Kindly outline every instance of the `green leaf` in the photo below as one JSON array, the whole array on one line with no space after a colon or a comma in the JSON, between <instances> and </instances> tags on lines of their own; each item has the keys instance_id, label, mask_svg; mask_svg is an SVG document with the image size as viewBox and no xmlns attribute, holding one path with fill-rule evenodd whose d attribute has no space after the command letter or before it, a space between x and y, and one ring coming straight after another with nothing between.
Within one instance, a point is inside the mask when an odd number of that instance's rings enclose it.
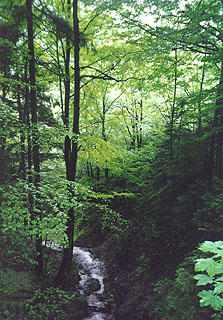
<instances>
[{"instance_id":1,"label":"green leaf","mask_svg":"<svg viewBox=\"0 0 223 320\"><path fill-rule=\"evenodd\" d=\"M205 306L209 306L209 305L215 310L220 310L222 308L223 304L223 299L218 296L214 295L214 292L212 290L206 291L207 290L203 290L197 295L201 298L200 303L201 307Z\"/></svg>"},{"instance_id":2,"label":"green leaf","mask_svg":"<svg viewBox=\"0 0 223 320\"><path fill-rule=\"evenodd\" d=\"M223 293L223 283L221 282L219 282L215 284L214 285L215 289L214 287L214 293L217 294Z\"/></svg>"},{"instance_id":3,"label":"green leaf","mask_svg":"<svg viewBox=\"0 0 223 320\"><path fill-rule=\"evenodd\" d=\"M223 248L223 241L218 241L214 242L210 241L205 241L199 248L200 250L204 252L208 252L219 253L219 248L222 250L220 250L223 254L222 246Z\"/></svg>"},{"instance_id":4,"label":"green leaf","mask_svg":"<svg viewBox=\"0 0 223 320\"><path fill-rule=\"evenodd\" d=\"M203 259L197 259L196 263L195 264L195 271L206 271L206 268L207 270L209 264L207 260L208 259L201 258Z\"/></svg>"},{"instance_id":5,"label":"green leaf","mask_svg":"<svg viewBox=\"0 0 223 320\"><path fill-rule=\"evenodd\" d=\"M209 276L213 276L219 273L219 264L212 259L211 258L210 263L207 269L207 272Z\"/></svg>"},{"instance_id":6,"label":"green leaf","mask_svg":"<svg viewBox=\"0 0 223 320\"><path fill-rule=\"evenodd\" d=\"M212 284L213 282L212 278L207 275L199 274L193 277L195 278L193 279L198 280L197 285L200 286L198 285L203 285Z\"/></svg>"},{"instance_id":7,"label":"green leaf","mask_svg":"<svg viewBox=\"0 0 223 320\"><path fill-rule=\"evenodd\" d=\"M219 267L218 263L214 261L215 260L211 258L208 258L204 259L198 259L195 265L195 271L206 271L209 276L213 276L218 273L219 273Z\"/></svg>"}]
</instances>

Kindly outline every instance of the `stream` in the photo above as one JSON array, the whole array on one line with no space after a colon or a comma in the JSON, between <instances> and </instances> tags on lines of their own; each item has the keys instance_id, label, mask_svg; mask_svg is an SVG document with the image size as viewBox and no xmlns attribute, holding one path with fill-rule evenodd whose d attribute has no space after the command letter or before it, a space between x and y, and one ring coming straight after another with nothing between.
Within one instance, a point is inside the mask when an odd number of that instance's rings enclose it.
<instances>
[{"instance_id":1,"label":"stream","mask_svg":"<svg viewBox=\"0 0 223 320\"><path fill-rule=\"evenodd\" d=\"M88 309L89 313L88 317L82 320L115 320L115 319L112 313L114 307L114 303L112 298L107 295L105 291L104 280L106 273L104 262L98 259L86 248L78 247L73 247L73 254L79 269L79 273L80 279L79 283L76 288L80 294L86 297L88 304ZM61 246L51 244L50 247L57 250L62 250Z\"/></svg>"},{"instance_id":2,"label":"stream","mask_svg":"<svg viewBox=\"0 0 223 320\"><path fill-rule=\"evenodd\" d=\"M91 254L87 248L74 247L73 252L75 259L79 268L79 275L81 279L77 288L80 294L86 296L88 303L90 316L82 320L115 320L113 315L106 313L106 309L108 309L108 303L109 305L108 297L106 297L104 284L105 270L104 262L96 258Z\"/></svg>"}]
</instances>

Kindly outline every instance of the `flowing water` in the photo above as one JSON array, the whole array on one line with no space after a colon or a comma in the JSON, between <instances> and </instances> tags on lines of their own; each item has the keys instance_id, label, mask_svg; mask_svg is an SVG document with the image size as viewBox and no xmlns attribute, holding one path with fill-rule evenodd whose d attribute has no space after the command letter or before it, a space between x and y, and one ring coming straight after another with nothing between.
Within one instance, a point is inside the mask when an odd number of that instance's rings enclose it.
<instances>
[{"instance_id":1,"label":"flowing water","mask_svg":"<svg viewBox=\"0 0 223 320\"><path fill-rule=\"evenodd\" d=\"M89 317L88 317L83 320L115 320L112 314L106 313L107 303L105 291L104 284L105 269L104 262L94 257L87 248L74 247L73 252L77 263L79 267L79 274L81 279L78 286L78 289L81 294L87 297L88 304L90 313ZM96 282L95 288L93 287Z\"/></svg>"},{"instance_id":2,"label":"flowing water","mask_svg":"<svg viewBox=\"0 0 223 320\"><path fill-rule=\"evenodd\" d=\"M94 257L87 248L75 247L73 249L73 254L77 263L79 270L80 281L77 287L78 292L87 298L89 309L89 316L82 320L115 320L115 319L111 311L107 311L112 309L112 302L106 294L104 284L105 270L106 272L104 262ZM63 249L59 246L51 243L50 247L57 250L61 250Z\"/></svg>"}]
</instances>

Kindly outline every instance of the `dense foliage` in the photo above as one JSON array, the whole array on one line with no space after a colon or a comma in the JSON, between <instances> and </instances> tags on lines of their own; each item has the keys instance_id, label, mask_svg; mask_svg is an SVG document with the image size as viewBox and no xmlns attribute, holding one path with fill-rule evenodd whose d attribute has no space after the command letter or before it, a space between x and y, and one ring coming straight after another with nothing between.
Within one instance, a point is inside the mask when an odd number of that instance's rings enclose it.
<instances>
[{"instance_id":1,"label":"dense foliage","mask_svg":"<svg viewBox=\"0 0 223 320\"><path fill-rule=\"evenodd\" d=\"M154 0L134 1L8 0L2 0L0 7L0 217L1 228L0 241L2 263L0 269L2 303L0 310L2 319L13 319L15 311L20 318L37 319L71 319L75 308L77 320L83 318L86 311L85 303L70 287L72 277L79 281L71 258L74 241L92 247L106 260L108 269L107 288L116 297L116 320L205 319L221 319L223 311L222 263L223 131L223 6L222 0L162 1ZM57 262L46 243L56 243L64 246L62 254L57 253ZM23 280L26 293L5 283L8 277L14 285Z\"/></svg>"}]
</instances>

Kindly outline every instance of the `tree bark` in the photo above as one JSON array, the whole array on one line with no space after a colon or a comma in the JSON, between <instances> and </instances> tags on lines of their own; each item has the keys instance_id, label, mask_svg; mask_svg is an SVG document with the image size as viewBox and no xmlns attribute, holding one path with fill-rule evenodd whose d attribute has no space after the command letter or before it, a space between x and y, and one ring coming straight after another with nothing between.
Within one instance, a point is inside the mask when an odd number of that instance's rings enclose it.
<instances>
[{"instance_id":1,"label":"tree bark","mask_svg":"<svg viewBox=\"0 0 223 320\"><path fill-rule=\"evenodd\" d=\"M29 62L29 71L31 91L30 92L31 113L32 127L32 147L33 145L32 153L34 172L34 184L38 191L40 180L40 172L39 149L38 133L37 124L37 111L36 88L36 84L35 61L34 49L33 32L33 25L32 4L32 0L26 0L27 19L28 35ZM43 271L43 256L42 239L40 235L37 235L36 240L36 250L37 254L36 261L37 262L36 267L36 271L38 275L41 275ZM36 218L41 219L41 214L39 208L39 193L37 193L37 197L35 205L37 209Z\"/></svg>"},{"instance_id":2,"label":"tree bark","mask_svg":"<svg viewBox=\"0 0 223 320\"><path fill-rule=\"evenodd\" d=\"M64 105L63 100L62 79L63 71L62 73L60 65L59 50L59 33L57 30L56 37L56 45L57 61L57 65L59 73L59 87L60 95L61 111L61 117L65 125Z\"/></svg>"},{"instance_id":3,"label":"tree bark","mask_svg":"<svg viewBox=\"0 0 223 320\"><path fill-rule=\"evenodd\" d=\"M176 103L177 85L177 66L178 60L177 49L175 49L174 72L174 85L173 100L171 112L170 127L170 151L169 149L170 154L170 158L172 161L173 156L173 152L174 134L174 128L175 110Z\"/></svg>"},{"instance_id":4,"label":"tree bark","mask_svg":"<svg viewBox=\"0 0 223 320\"><path fill-rule=\"evenodd\" d=\"M104 95L102 103L102 114L101 118L102 132L101 132L102 134L102 138L106 143L107 139L106 130L105 126L106 112L109 110L107 109L106 111L106 106L105 95ZM108 186L109 178L109 169L107 168L104 169L105 178L105 182L106 186ZM99 182L99 177L98 180Z\"/></svg>"},{"instance_id":5,"label":"tree bark","mask_svg":"<svg viewBox=\"0 0 223 320\"><path fill-rule=\"evenodd\" d=\"M78 152L79 119L80 101L80 78L79 55L79 25L77 9L78 9L78 0L73 0L73 17L74 39L74 82L74 95L73 118L73 135L72 139L67 135L65 138L65 152L66 174L68 182L68 189L71 198L74 196L72 185L73 184L69 182L74 182L76 177L77 156ZM63 256L62 261L55 279L55 283L58 285L66 285L68 280L72 262L73 252L74 221L74 209L73 207L68 211L67 224L66 234L68 241L68 245L63 251ZM69 122L69 97L68 93L69 89L69 83L67 82L65 86L65 122L68 128ZM69 70L68 65L69 60L68 51L67 52L67 58L65 62L66 77L65 82L69 80L68 74ZM67 1L68 5L70 4L70 0Z\"/></svg>"},{"instance_id":6,"label":"tree bark","mask_svg":"<svg viewBox=\"0 0 223 320\"><path fill-rule=\"evenodd\" d=\"M18 172L19 172L22 179L25 180L26 175L25 160L26 155L25 140L24 128L25 122L25 112L24 108L22 108L20 92L21 88L19 86L17 94L17 103L19 115L19 120L21 128L20 131L20 154L21 156L19 168Z\"/></svg>"},{"instance_id":7,"label":"tree bark","mask_svg":"<svg viewBox=\"0 0 223 320\"><path fill-rule=\"evenodd\" d=\"M202 72L202 76L200 86L199 100L198 105L198 132L199 136L201 134L202 126L202 114L201 103L203 99L203 89L205 74L206 63L204 61Z\"/></svg>"}]
</instances>

